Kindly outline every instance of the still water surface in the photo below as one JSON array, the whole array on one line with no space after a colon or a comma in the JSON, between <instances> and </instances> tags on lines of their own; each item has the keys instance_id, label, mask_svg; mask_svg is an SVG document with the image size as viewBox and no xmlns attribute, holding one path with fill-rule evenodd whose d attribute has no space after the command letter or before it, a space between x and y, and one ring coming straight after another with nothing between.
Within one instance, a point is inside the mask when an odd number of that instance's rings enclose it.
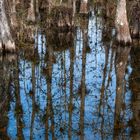
<instances>
[{"instance_id":1,"label":"still water surface","mask_svg":"<svg viewBox=\"0 0 140 140\"><path fill-rule=\"evenodd\" d=\"M140 90L139 86L140 80L139 81L140 75L138 71L140 68L139 64L140 60L138 53L140 50L138 46L128 47L121 47L113 44L113 40L104 40L104 23L101 17L97 17L93 14L89 19L84 19L84 24L77 26L76 31L67 33L49 33L45 34L40 31L37 32L35 36L35 43L32 48L24 49L17 54L2 56L0 58L0 108L0 138L3 140L9 139L13 140L20 139L30 140L28 139L43 140L47 139L70 140L101 140L132 139L136 140L140 139L139 129L140 131L140 107L139 94ZM113 37L113 29L109 36Z\"/></svg>"}]
</instances>

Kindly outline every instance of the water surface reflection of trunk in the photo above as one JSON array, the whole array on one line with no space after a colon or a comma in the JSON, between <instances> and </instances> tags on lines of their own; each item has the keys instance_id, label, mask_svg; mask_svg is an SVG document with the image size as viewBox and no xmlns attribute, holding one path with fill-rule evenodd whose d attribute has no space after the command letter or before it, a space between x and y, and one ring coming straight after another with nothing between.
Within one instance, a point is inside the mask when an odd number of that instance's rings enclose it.
<instances>
[{"instance_id":1,"label":"water surface reflection of trunk","mask_svg":"<svg viewBox=\"0 0 140 140\"><path fill-rule=\"evenodd\" d=\"M19 78L19 66L18 68L19 64L19 58L17 57L16 65L14 71L15 71L14 74L15 80L14 78L15 92L15 100L16 98L15 107L15 114L17 125L17 138L20 139L24 139L23 132L22 127L23 129L24 124L23 123L23 111L21 102L20 91L20 86L19 81L20 83Z\"/></svg>"},{"instance_id":2,"label":"water surface reflection of trunk","mask_svg":"<svg viewBox=\"0 0 140 140\"><path fill-rule=\"evenodd\" d=\"M13 28L17 27L18 26L17 19L16 13L17 15L16 10L16 4L17 4L16 0L12 0L11 5L12 5L11 8L12 6L11 11L11 18L10 16L11 20L11 24Z\"/></svg>"},{"instance_id":3,"label":"water surface reflection of trunk","mask_svg":"<svg viewBox=\"0 0 140 140\"><path fill-rule=\"evenodd\" d=\"M36 104L35 100L36 88L36 79L35 75L36 77L35 70L35 65L33 61L32 63L32 109L31 122L30 135L30 140L34 139L33 138L34 123L35 117Z\"/></svg>"},{"instance_id":4,"label":"water surface reflection of trunk","mask_svg":"<svg viewBox=\"0 0 140 140\"><path fill-rule=\"evenodd\" d=\"M114 127L114 138L112 139L116 140L120 138L123 139L124 137L122 131L125 126L123 118L124 113L124 109L125 101L124 103L125 95L126 91L125 90L126 85L125 80L125 75L128 59L128 58L130 51L131 48L127 47L121 47L117 46L115 62L116 70L116 95L115 106Z\"/></svg>"},{"instance_id":5,"label":"water surface reflection of trunk","mask_svg":"<svg viewBox=\"0 0 140 140\"><path fill-rule=\"evenodd\" d=\"M45 123L46 131L46 140L50 139L49 138L49 129L50 129L52 136L52 140L55 140L55 131L54 116L53 106L52 97L52 78L53 62L53 49L51 45L48 45L47 47L48 51L47 49L48 53L47 51L48 56L48 60L47 71L47 75L46 79L47 85L47 98L46 113L46 125ZM51 126L48 125L50 125L49 122L49 118L51 122Z\"/></svg>"},{"instance_id":6,"label":"water surface reflection of trunk","mask_svg":"<svg viewBox=\"0 0 140 140\"><path fill-rule=\"evenodd\" d=\"M80 123L79 121L80 125L79 123L80 129L80 139L83 140L84 140L84 126L85 110L85 102L86 90L87 92L86 87L86 53L88 52L86 52L88 45L88 28L87 30L88 26L88 19L81 19L84 21L82 22L81 23L82 36L83 40L82 55L82 70L80 90L81 91L80 96L81 96L80 100L81 98L80 113Z\"/></svg>"},{"instance_id":7,"label":"water surface reflection of trunk","mask_svg":"<svg viewBox=\"0 0 140 140\"><path fill-rule=\"evenodd\" d=\"M14 80L13 75L13 70L15 66L15 62L14 62L16 58L15 55L7 55L3 56L0 56L0 74L1 72L0 77L0 139L4 140L2 139L8 140L10 139L7 132L8 128L8 113L10 108L10 104L11 94L12 94L14 90L11 86Z\"/></svg>"},{"instance_id":8,"label":"water surface reflection of trunk","mask_svg":"<svg viewBox=\"0 0 140 140\"><path fill-rule=\"evenodd\" d=\"M74 80L73 82L74 75L73 71L74 73L74 61L75 51L75 47L74 46L70 48L70 90L69 105L69 121L68 136L69 140L73 139L72 138L72 119L73 105L73 84Z\"/></svg>"}]
</instances>

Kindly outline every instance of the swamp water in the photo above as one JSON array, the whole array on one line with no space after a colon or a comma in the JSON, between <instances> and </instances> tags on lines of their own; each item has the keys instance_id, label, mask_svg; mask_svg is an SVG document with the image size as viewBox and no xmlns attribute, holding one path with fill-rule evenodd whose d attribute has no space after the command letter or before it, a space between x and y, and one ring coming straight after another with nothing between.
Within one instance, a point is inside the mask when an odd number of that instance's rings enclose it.
<instances>
[{"instance_id":1,"label":"swamp water","mask_svg":"<svg viewBox=\"0 0 140 140\"><path fill-rule=\"evenodd\" d=\"M140 139L140 96L140 76L139 72L140 68L140 57L139 55L140 49L137 44L130 47L121 47L114 44L112 39L105 40L104 34L113 37L113 29L110 34L104 32L104 22L101 17L96 17L93 12L89 19L84 19L82 24L77 26L75 32L61 33L57 33L47 32L46 34L38 30L35 36L35 43L32 48L22 49L16 54L8 54L4 56L0 56L0 139L5 140L9 139L13 140L20 139L30 140L28 139L43 140L47 139L70 140L101 140L132 139L136 140Z\"/></svg>"}]
</instances>

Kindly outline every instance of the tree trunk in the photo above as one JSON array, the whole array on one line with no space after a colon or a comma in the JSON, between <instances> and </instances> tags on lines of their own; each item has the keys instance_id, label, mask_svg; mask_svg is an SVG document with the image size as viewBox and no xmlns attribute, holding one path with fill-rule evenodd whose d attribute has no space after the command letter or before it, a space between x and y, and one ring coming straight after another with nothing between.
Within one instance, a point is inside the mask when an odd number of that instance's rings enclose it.
<instances>
[{"instance_id":1,"label":"tree trunk","mask_svg":"<svg viewBox=\"0 0 140 140\"><path fill-rule=\"evenodd\" d=\"M87 10L88 6L87 8L88 2L88 0L82 0L81 2L80 9L80 13L85 14L89 13L88 12L88 8Z\"/></svg>"},{"instance_id":2,"label":"tree trunk","mask_svg":"<svg viewBox=\"0 0 140 140\"><path fill-rule=\"evenodd\" d=\"M117 6L116 19L115 24L117 32L117 41L123 43L128 44L126 43L130 43L132 42L129 29L129 25L127 17L126 6L126 0L118 0Z\"/></svg>"},{"instance_id":3,"label":"tree trunk","mask_svg":"<svg viewBox=\"0 0 140 140\"><path fill-rule=\"evenodd\" d=\"M27 21L35 22L35 7L34 3L35 5L34 0L31 0L30 2L30 6L28 10Z\"/></svg>"},{"instance_id":4,"label":"tree trunk","mask_svg":"<svg viewBox=\"0 0 140 140\"><path fill-rule=\"evenodd\" d=\"M4 50L7 51L14 51L15 49L15 43L12 37L10 30L10 28L6 12L5 6L5 2L4 1L6 0L0 0L0 51Z\"/></svg>"},{"instance_id":5,"label":"tree trunk","mask_svg":"<svg viewBox=\"0 0 140 140\"><path fill-rule=\"evenodd\" d=\"M13 28L16 28L18 26L16 14L16 0L12 0L11 5L12 3L11 14L11 24Z\"/></svg>"},{"instance_id":6,"label":"tree trunk","mask_svg":"<svg viewBox=\"0 0 140 140\"><path fill-rule=\"evenodd\" d=\"M73 0L72 4L73 10L73 18L75 16L76 12L76 0Z\"/></svg>"}]
</instances>

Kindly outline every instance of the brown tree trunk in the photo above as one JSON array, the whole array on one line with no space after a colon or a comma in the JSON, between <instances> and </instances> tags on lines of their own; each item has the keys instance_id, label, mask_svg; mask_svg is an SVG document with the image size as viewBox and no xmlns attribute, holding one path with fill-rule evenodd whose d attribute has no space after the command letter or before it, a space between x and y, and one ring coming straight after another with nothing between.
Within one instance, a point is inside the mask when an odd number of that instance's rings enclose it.
<instances>
[{"instance_id":1,"label":"brown tree trunk","mask_svg":"<svg viewBox=\"0 0 140 140\"><path fill-rule=\"evenodd\" d=\"M35 7L34 3L35 5L34 0L31 0L30 2L30 6L28 10L27 21L35 22Z\"/></svg>"},{"instance_id":2,"label":"brown tree trunk","mask_svg":"<svg viewBox=\"0 0 140 140\"><path fill-rule=\"evenodd\" d=\"M117 6L116 17L115 24L117 32L117 41L119 42L126 43L124 44L130 43L132 42L129 29L129 25L127 17L126 6L126 0L118 0Z\"/></svg>"},{"instance_id":3,"label":"brown tree trunk","mask_svg":"<svg viewBox=\"0 0 140 140\"><path fill-rule=\"evenodd\" d=\"M14 51L15 49L15 43L12 37L10 30L11 30L9 24L6 11L5 6L6 8L5 4L5 0L0 0L0 50L3 51L1 50L10 51Z\"/></svg>"},{"instance_id":4,"label":"brown tree trunk","mask_svg":"<svg viewBox=\"0 0 140 140\"><path fill-rule=\"evenodd\" d=\"M123 120L122 122L124 115L124 113L125 111L123 106L125 105L124 98L125 100L125 91L126 93L125 89L126 85L125 78L125 74L127 66L128 59L131 48L129 47L123 47L125 48L118 46L115 59L116 78L116 93L115 106L114 123L114 133L113 140L118 140L121 136L125 135L123 133L124 125L125 127Z\"/></svg>"},{"instance_id":5,"label":"brown tree trunk","mask_svg":"<svg viewBox=\"0 0 140 140\"><path fill-rule=\"evenodd\" d=\"M14 29L15 28L18 26L16 14L16 4L17 4L16 0L12 0L11 5L12 5L11 10L11 25Z\"/></svg>"},{"instance_id":6,"label":"brown tree trunk","mask_svg":"<svg viewBox=\"0 0 140 140\"><path fill-rule=\"evenodd\" d=\"M73 14L73 18L75 16L76 12L76 0L73 0L72 4Z\"/></svg>"},{"instance_id":7,"label":"brown tree trunk","mask_svg":"<svg viewBox=\"0 0 140 140\"><path fill-rule=\"evenodd\" d=\"M80 9L80 13L85 14L89 13L88 12L88 8L87 6L88 4L88 0L82 0L81 2Z\"/></svg>"}]
</instances>

